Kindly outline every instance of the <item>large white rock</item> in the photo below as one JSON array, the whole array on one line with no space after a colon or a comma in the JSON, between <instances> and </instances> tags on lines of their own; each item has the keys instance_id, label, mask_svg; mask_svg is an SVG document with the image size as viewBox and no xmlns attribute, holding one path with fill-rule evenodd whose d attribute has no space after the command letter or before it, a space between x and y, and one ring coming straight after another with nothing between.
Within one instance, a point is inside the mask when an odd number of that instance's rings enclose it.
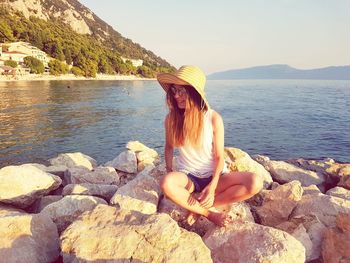
<instances>
[{"instance_id":1,"label":"large white rock","mask_svg":"<svg viewBox=\"0 0 350 263\"><path fill-rule=\"evenodd\" d=\"M23 208L27 207L33 203L37 199L47 194L51 191L59 187L62 181L59 177L45 172L31 165L24 164L19 166L8 166L0 169L0 202L11 204L18 207Z\"/></svg>"},{"instance_id":2,"label":"large white rock","mask_svg":"<svg viewBox=\"0 0 350 263\"><path fill-rule=\"evenodd\" d=\"M108 185L96 184L85 183L81 184L70 184L64 187L62 194L65 196L68 195L90 195L99 197L109 201L118 189L118 186L114 185Z\"/></svg>"},{"instance_id":3,"label":"large white rock","mask_svg":"<svg viewBox=\"0 0 350 263\"><path fill-rule=\"evenodd\" d=\"M155 167L152 165L150 165L137 175L136 178L130 181L125 185L119 188L110 201L110 204L115 205L121 208L126 209L138 211L142 213L149 214L155 213L157 210L157 206L159 201L159 197L161 192L160 187L158 183L154 178L149 175L150 171Z\"/></svg>"},{"instance_id":4,"label":"large white rock","mask_svg":"<svg viewBox=\"0 0 350 263\"><path fill-rule=\"evenodd\" d=\"M330 195L336 197L342 198L350 201L350 190L346 189L342 187L337 186L337 187L330 189L325 193L328 195Z\"/></svg>"},{"instance_id":5,"label":"large white rock","mask_svg":"<svg viewBox=\"0 0 350 263\"><path fill-rule=\"evenodd\" d=\"M30 262L41 263L46 263L53 262L59 257L59 238L56 226L49 217L39 214L29 214L11 211L9 211L1 216L1 207L0 209L0 261L5 263L26 263Z\"/></svg>"},{"instance_id":6,"label":"large white rock","mask_svg":"<svg viewBox=\"0 0 350 263\"><path fill-rule=\"evenodd\" d=\"M138 141L129 141L126 146L126 148L134 152L134 153L143 152L147 152L150 157L154 158L158 157L158 153L155 150L148 147ZM141 159L140 161L142 161Z\"/></svg>"},{"instance_id":7,"label":"large white rock","mask_svg":"<svg viewBox=\"0 0 350 263\"><path fill-rule=\"evenodd\" d=\"M41 214L45 214L49 216L57 226L60 233L80 215L84 212L92 210L99 204L108 204L105 200L97 197L80 195L72 195L70 196L66 196L56 202L50 204L45 207L41 212Z\"/></svg>"},{"instance_id":8,"label":"large white rock","mask_svg":"<svg viewBox=\"0 0 350 263\"><path fill-rule=\"evenodd\" d=\"M279 186L275 189L266 194L262 206L257 208L257 211L263 225L271 226L275 226L285 221L287 221L289 216L297 204L297 202L301 200L303 193L303 189L299 181L292 181L292 182Z\"/></svg>"},{"instance_id":9,"label":"large white rock","mask_svg":"<svg viewBox=\"0 0 350 263\"><path fill-rule=\"evenodd\" d=\"M132 151L128 150L121 153L114 159L113 160L106 163L105 166L110 166L120 171L126 172L129 173L137 173L137 159L135 153Z\"/></svg>"},{"instance_id":10,"label":"large white rock","mask_svg":"<svg viewBox=\"0 0 350 263\"><path fill-rule=\"evenodd\" d=\"M229 171L250 172L254 173L256 174L262 178L263 182L265 188L268 188L272 182L273 181L270 174L262 165L255 161L245 152L237 148L225 148L225 156L226 154L225 160L228 164Z\"/></svg>"},{"instance_id":11,"label":"large white rock","mask_svg":"<svg viewBox=\"0 0 350 263\"><path fill-rule=\"evenodd\" d=\"M74 152L76 153L66 153L60 154L56 157L51 159L49 159L50 164L54 166L65 166L69 168L72 168L78 166L82 166L90 170L91 170L96 167L97 167L97 161L92 158L86 155L79 152Z\"/></svg>"},{"instance_id":12,"label":"large white rock","mask_svg":"<svg viewBox=\"0 0 350 263\"><path fill-rule=\"evenodd\" d=\"M266 262L273 263L305 263L305 248L300 242L286 232L270 227L264 226L249 222L238 222L230 225L226 228L217 228L207 232L203 238L205 243L211 251L211 255L214 262L227 263L235 262L236 263L251 263L255 262L260 263Z\"/></svg>"},{"instance_id":13,"label":"large white rock","mask_svg":"<svg viewBox=\"0 0 350 263\"><path fill-rule=\"evenodd\" d=\"M70 225L61 235L61 245L63 261L67 263L74 262L95 262L99 261L108 262L171 262L175 263L182 262L212 262L209 249L204 244L199 236L195 234L182 229L166 214L145 215L134 211L119 209L109 206L103 205L99 205L92 211L84 213L81 217Z\"/></svg>"},{"instance_id":14,"label":"large white rock","mask_svg":"<svg viewBox=\"0 0 350 263\"><path fill-rule=\"evenodd\" d=\"M283 161L268 161L268 165L272 178L280 183L286 183L291 181L296 180L300 181L302 186L308 186L313 184L318 185L323 183L326 179L324 173L319 173L312 171L303 169L296 166Z\"/></svg>"},{"instance_id":15,"label":"large white rock","mask_svg":"<svg viewBox=\"0 0 350 263\"><path fill-rule=\"evenodd\" d=\"M324 235L326 229L325 225L321 223L315 215L309 215L305 216L298 216L293 218L275 227L282 230L292 235L303 244L306 250L306 262L318 259L321 255L321 246Z\"/></svg>"},{"instance_id":16,"label":"large white rock","mask_svg":"<svg viewBox=\"0 0 350 263\"><path fill-rule=\"evenodd\" d=\"M105 184L114 185L119 185L120 181L120 177L113 167L98 167L91 171L83 167L76 167L74 168L69 168L68 173L70 178L70 182L73 184L89 183L94 184L102 184L107 185Z\"/></svg>"},{"instance_id":17,"label":"large white rock","mask_svg":"<svg viewBox=\"0 0 350 263\"><path fill-rule=\"evenodd\" d=\"M336 217L339 212L350 213L350 201L344 199L323 194L315 194L313 195L307 195L303 196L301 200L298 203L291 216L293 217L297 216L308 215L316 215L319 220L327 227L331 227L335 226L336 222Z\"/></svg>"}]
</instances>

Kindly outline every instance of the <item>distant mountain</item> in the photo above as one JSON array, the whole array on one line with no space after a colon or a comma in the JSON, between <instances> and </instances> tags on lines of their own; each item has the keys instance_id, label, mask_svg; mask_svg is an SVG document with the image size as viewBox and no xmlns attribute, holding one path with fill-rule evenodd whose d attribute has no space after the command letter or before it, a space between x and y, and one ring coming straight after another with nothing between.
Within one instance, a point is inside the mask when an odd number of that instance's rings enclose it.
<instances>
[{"instance_id":1,"label":"distant mountain","mask_svg":"<svg viewBox=\"0 0 350 263\"><path fill-rule=\"evenodd\" d=\"M309 79L332 80L350 80L350 66L335 66L315 69L305 70L298 69L285 65L276 64L274 65L260 66L248 68L218 72L212 74L208 76L208 79L218 80L235 79Z\"/></svg>"},{"instance_id":2,"label":"distant mountain","mask_svg":"<svg viewBox=\"0 0 350 263\"><path fill-rule=\"evenodd\" d=\"M106 73L119 73L126 74L130 73L129 66L122 61L124 58L138 60L143 60L144 67L138 70L153 75L157 72L173 70L175 69L166 61L147 49L129 39L124 37L77 0L0 0L0 42L6 42L23 41L28 42L49 54L53 57L63 61L73 62L74 66L85 69L80 60L85 59L89 62L85 68L97 68L97 72ZM80 54L83 58L79 58Z\"/></svg>"}]
</instances>

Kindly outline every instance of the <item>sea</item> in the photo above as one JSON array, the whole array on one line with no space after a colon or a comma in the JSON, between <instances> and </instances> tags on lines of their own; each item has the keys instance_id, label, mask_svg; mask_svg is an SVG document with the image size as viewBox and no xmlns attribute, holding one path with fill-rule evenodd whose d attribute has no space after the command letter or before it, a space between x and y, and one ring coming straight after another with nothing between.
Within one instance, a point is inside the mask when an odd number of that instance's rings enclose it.
<instances>
[{"instance_id":1,"label":"sea","mask_svg":"<svg viewBox=\"0 0 350 263\"><path fill-rule=\"evenodd\" d=\"M164 118L167 112L164 92L157 82L153 80L118 81L77 80L73 81L34 81L0 82L0 168L5 166L26 163L46 163L49 158L56 157L59 153L81 152L95 158L100 165L112 159L125 150L126 142L137 140L159 152L163 157L164 141ZM251 155L258 154L265 155L274 160L284 160L297 158L314 159L332 158L339 162L350 162L350 81L322 80L209 80L206 84L206 94L211 107L222 115L225 128L225 146L239 148Z\"/></svg>"}]
</instances>

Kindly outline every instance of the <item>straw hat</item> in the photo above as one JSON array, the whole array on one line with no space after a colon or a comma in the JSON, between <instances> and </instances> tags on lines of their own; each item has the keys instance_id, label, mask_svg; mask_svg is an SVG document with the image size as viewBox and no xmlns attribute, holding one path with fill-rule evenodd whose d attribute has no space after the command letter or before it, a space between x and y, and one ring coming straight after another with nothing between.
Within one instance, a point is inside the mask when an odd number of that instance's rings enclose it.
<instances>
[{"instance_id":1,"label":"straw hat","mask_svg":"<svg viewBox=\"0 0 350 263\"><path fill-rule=\"evenodd\" d=\"M179 68L176 72L172 73L161 73L157 75L157 79L160 84L166 92L167 92L170 87L174 84L179 85L189 85L193 87L199 94L209 109L209 105L206 99L204 89L205 84L206 80L206 77L202 70L195 66L189 65L184 65Z\"/></svg>"}]
</instances>

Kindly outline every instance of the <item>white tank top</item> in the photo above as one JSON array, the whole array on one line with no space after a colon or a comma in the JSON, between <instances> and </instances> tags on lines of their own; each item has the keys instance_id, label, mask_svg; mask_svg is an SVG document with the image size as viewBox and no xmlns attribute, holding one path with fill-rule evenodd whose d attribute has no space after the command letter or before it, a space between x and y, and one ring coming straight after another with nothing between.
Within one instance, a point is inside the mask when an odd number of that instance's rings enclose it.
<instances>
[{"instance_id":1,"label":"white tank top","mask_svg":"<svg viewBox=\"0 0 350 263\"><path fill-rule=\"evenodd\" d=\"M177 159L177 166L179 171L187 174L190 173L198 177L205 178L212 176L215 168L213 149L213 137L212 114L214 110L210 109L205 113L203 121L204 121L202 138L203 142L202 147L198 148L194 148L192 145L186 144L179 148L179 156ZM227 168L224 162L224 167L222 173L227 172Z\"/></svg>"}]
</instances>

